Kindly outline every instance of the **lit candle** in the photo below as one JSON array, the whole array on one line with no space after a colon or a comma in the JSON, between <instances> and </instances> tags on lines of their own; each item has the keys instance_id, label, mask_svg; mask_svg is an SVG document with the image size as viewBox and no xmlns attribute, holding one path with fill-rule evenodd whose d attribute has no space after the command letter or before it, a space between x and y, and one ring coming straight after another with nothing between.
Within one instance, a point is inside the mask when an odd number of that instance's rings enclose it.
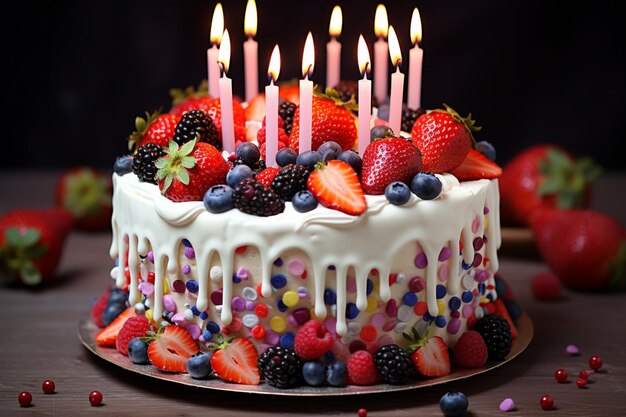
<instances>
[{"instance_id":1,"label":"lit candle","mask_svg":"<svg viewBox=\"0 0 626 417\"><path fill-rule=\"evenodd\" d=\"M214 10L210 32L210 39L212 46L207 51L208 85L208 94L212 97L217 97L219 93L219 87L220 69L218 63L218 51L224 29L224 17L221 3L217 3Z\"/></svg>"},{"instance_id":2,"label":"lit candle","mask_svg":"<svg viewBox=\"0 0 626 417\"><path fill-rule=\"evenodd\" d=\"M300 109L299 132L299 154L312 149L311 148L312 108L313 82L308 79L313 72L314 66L314 44L311 32L309 32L306 39L303 53L302 66L302 72L303 78L299 84L300 96L299 111Z\"/></svg>"},{"instance_id":3,"label":"lit candle","mask_svg":"<svg viewBox=\"0 0 626 417\"><path fill-rule=\"evenodd\" d=\"M388 80L388 45L386 39L389 27L387 14L385 6L381 4L376 9L374 29L378 40L374 46L374 94L380 104L384 102L387 98Z\"/></svg>"},{"instance_id":4,"label":"lit candle","mask_svg":"<svg viewBox=\"0 0 626 417\"><path fill-rule=\"evenodd\" d=\"M271 55L268 70L268 77L271 83L265 87L266 121L266 156L265 160L268 167L276 166L276 155L278 148L278 114L279 92L279 87L273 83L278 79L281 64L279 47L276 45Z\"/></svg>"},{"instance_id":5,"label":"lit candle","mask_svg":"<svg viewBox=\"0 0 626 417\"><path fill-rule=\"evenodd\" d=\"M389 126L393 131L395 135L400 135L401 123L403 97L404 79L404 74L400 72L399 66L402 60L401 51L396 33L391 25L389 28L389 48L391 60L396 69L391 78L391 90L389 116Z\"/></svg>"},{"instance_id":6,"label":"lit candle","mask_svg":"<svg viewBox=\"0 0 626 417\"><path fill-rule=\"evenodd\" d=\"M232 85L232 80L227 77L229 66L231 50L230 45L230 39L228 30L225 30L222 39L218 55L218 61L221 68L222 76L219 80L219 94L221 111L222 137L223 150L231 153L235 151L234 129L233 116Z\"/></svg>"},{"instance_id":7,"label":"lit candle","mask_svg":"<svg viewBox=\"0 0 626 417\"><path fill-rule=\"evenodd\" d=\"M326 86L329 87L334 87L338 85L340 81L341 65L341 43L336 39L341 35L342 25L342 12L340 6L335 6L332 12L329 27L329 32L331 39L327 44L327 63Z\"/></svg>"},{"instance_id":8,"label":"lit candle","mask_svg":"<svg viewBox=\"0 0 626 417\"><path fill-rule=\"evenodd\" d=\"M420 15L417 8L415 8L412 16L410 33L411 41L414 46L410 51L408 82L408 89L407 106L410 108L415 110L421 108L421 82L422 74L423 52L419 45L422 39L422 27Z\"/></svg>"},{"instance_id":9,"label":"lit candle","mask_svg":"<svg viewBox=\"0 0 626 417\"><path fill-rule=\"evenodd\" d=\"M370 66L370 54L366 42L361 34L358 43L358 66L363 78L358 81L358 97L359 101L358 112L358 151L361 157L364 155L365 150L370 142L371 97L371 81L366 77Z\"/></svg>"},{"instance_id":10,"label":"lit candle","mask_svg":"<svg viewBox=\"0 0 626 417\"><path fill-rule=\"evenodd\" d=\"M258 94L258 43L252 38L256 35L257 29L257 12L255 0L248 0L245 12L244 23L244 33L248 36L248 40L244 42L244 56L245 78L245 98L248 103Z\"/></svg>"}]
</instances>

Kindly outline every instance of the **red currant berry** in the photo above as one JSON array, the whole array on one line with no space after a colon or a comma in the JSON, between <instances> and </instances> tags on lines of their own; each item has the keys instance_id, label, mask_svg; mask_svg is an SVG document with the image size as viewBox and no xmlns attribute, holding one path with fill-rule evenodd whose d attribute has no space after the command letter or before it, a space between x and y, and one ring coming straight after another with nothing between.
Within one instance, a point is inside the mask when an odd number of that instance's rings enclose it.
<instances>
[{"instance_id":1,"label":"red currant berry","mask_svg":"<svg viewBox=\"0 0 626 417\"><path fill-rule=\"evenodd\" d=\"M581 370L579 374L579 378L586 379L584 380L588 379L588 378L592 372L591 370Z\"/></svg>"},{"instance_id":2,"label":"red currant berry","mask_svg":"<svg viewBox=\"0 0 626 417\"><path fill-rule=\"evenodd\" d=\"M543 410L550 410L552 409L554 404L552 395L545 395L541 397L540 401L540 405Z\"/></svg>"},{"instance_id":3,"label":"red currant berry","mask_svg":"<svg viewBox=\"0 0 626 417\"><path fill-rule=\"evenodd\" d=\"M366 409L362 408L360 408L357 413L358 415L358 417L367 417L367 415L368 413Z\"/></svg>"},{"instance_id":4,"label":"red currant berry","mask_svg":"<svg viewBox=\"0 0 626 417\"><path fill-rule=\"evenodd\" d=\"M587 384L587 379L582 378L578 378L576 382L578 388L585 388Z\"/></svg>"},{"instance_id":5,"label":"red currant berry","mask_svg":"<svg viewBox=\"0 0 626 417\"><path fill-rule=\"evenodd\" d=\"M45 394L51 394L55 392L55 384L53 381L49 380L45 380L42 384L42 389Z\"/></svg>"},{"instance_id":6,"label":"red currant berry","mask_svg":"<svg viewBox=\"0 0 626 417\"><path fill-rule=\"evenodd\" d=\"M102 394L98 391L94 391L89 394L89 400L92 406L99 406L102 402L103 398Z\"/></svg>"},{"instance_id":7,"label":"red currant berry","mask_svg":"<svg viewBox=\"0 0 626 417\"><path fill-rule=\"evenodd\" d=\"M597 371L601 368L603 364L603 360L602 359L599 355L593 355L589 360L589 365L592 370Z\"/></svg>"},{"instance_id":8,"label":"red currant berry","mask_svg":"<svg viewBox=\"0 0 626 417\"><path fill-rule=\"evenodd\" d=\"M18 397L18 401L21 407L27 407L31 405L32 401L32 395L28 392L21 392Z\"/></svg>"},{"instance_id":9,"label":"red currant berry","mask_svg":"<svg viewBox=\"0 0 626 417\"><path fill-rule=\"evenodd\" d=\"M562 369L558 369L555 373L554 375L556 380L560 383L564 383L566 382L568 378L568 374L566 370Z\"/></svg>"}]
</instances>

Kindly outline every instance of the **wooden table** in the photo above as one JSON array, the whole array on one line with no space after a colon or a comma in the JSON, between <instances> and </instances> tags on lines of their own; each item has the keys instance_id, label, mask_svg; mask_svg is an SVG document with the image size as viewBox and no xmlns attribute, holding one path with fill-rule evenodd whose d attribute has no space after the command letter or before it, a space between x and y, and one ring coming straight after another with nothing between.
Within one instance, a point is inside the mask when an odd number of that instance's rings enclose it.
<instances>
[{"instance_id":1,"label":"wooden table","mask_svg":"<svg viewBox=\"0 0 626 417\"><path fill-rule=\"evenodd\" d=\"M371 416L442 416L437 403L442 394L454 388L463 392L470 398L469 416L503 415L498 406L504 398L511 397L518 408L509 415L626 416L626 326L624 322L626 294L591 294L566 291L562 300L554 303L537 302L530 294L530 279L534 273L545 270L546 266L538 260L507 257L502 260L501 274L508 280L517 298L534 322L535 336L529 348L517 358L501 367L479 376L443 385L397 393L323 398L291 398L238 394L186 387L145 377L118 368L94 356L81 345L77 335L78 320L87 315L93 298L103 291L112 263L108 256L110 233L91 234L74 232L69 238L59 271L59 283L41 290L0 288L0 416L81 416L88 415L177 416L356 415L359 408L366 408ZM56 172L4 172L0 177L0 188L3 192L0 213L13 208L51 204ZM593 205L615 215L626 225L625 176L606 176L599 183ZM605 364L601 373L592 375L587 389L576 388L575 377L593 353L601 355ZM548 414L539 408L539 399L544 393L554 396L556 409ZM18 394L25 390L33 393L33 407L21 408L17 401ZM104 406L90 407L88 396L93 389L103 392ZM559 367L568 370L571 375L567 384L556 383L553 374ZM56 384L56 395L44 395L41 390L41 382L51 378ZM583 355L572 358L565 354L565 347L572 343L578 345Z\"/></svg>"}]
</instances>

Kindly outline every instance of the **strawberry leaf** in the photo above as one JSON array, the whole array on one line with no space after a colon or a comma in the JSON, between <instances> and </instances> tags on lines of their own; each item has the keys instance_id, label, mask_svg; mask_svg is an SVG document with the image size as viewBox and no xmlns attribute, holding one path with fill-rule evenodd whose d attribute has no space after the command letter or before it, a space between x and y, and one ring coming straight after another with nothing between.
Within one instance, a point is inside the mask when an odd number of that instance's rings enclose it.
<instances>
[{"instance_id":1,"label":"strawberry leaf","mask_svg":"<svg viewBox=\"0 0 626 417\"><path fill-rule=\"evenodd\" d=\"M162 187L161 192L164 196L171 186L174 180L176 180L185 185L189 184L190 179L188 170L196 166L196 161L195 157L191 155L194 150L199 137L188 142L179 147L175 141L170 141L167 149L165 150L166 156L158 159L155 164L158 169L156 176L157 180L164 180Z\"/></svg>"},{"instance_id":2,"label":"strawberry leaf","mask_svg":"<svg viewBox=\"0 0 626 417\"><path fill-rule=\"evenodd\" d=\"M23 282L28 285L36 285L41 282L42 278L40 273L32 262L26 262L20 267L19 274L22 281Z\"/></svg>"}]
</instances>

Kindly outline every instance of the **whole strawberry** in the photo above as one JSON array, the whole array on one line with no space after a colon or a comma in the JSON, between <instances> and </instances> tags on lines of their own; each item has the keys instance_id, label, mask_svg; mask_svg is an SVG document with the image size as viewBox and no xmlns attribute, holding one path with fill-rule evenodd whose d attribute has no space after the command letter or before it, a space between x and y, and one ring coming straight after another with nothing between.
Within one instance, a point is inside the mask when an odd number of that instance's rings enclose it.
<instances>
[{"instance_id":1,"label":"whole strawberry","mask_svg":"<svg viewBox=\"0 0 626 417\"><path fill-rule=\"evenodd\" d=\"M601 213L590 210L562 210L541 208L535 211L531 219L531 225L539 252L552 270L567 287L578 290L587 290L626 289L626 229L614 219Z\"/></svg>"},{"instance_id":2,"label":"whole strawberry","mask_svg":"<svg viewBox=\"0 0 626 417\"><path fill-rule=\"evenodd\" d=\"M153 143L159 146L166 146L174 136L176 126L181 119L181 115L175 114L161 114L157 111L150 114L146 112L146 118L138 117L135 118L135 130L128 138L128 147L130 151L135 151L140 147L149 143Z\"/></svg>"},{"instance_id":3,"label":"whole strawberry","mask_svg":"<svg viewBox=\"0 0 626 417\"><path fill-rule=\"evenodd\" d=\"M73 221L71 214L65 210L60 208L51 209L29 209L17 210L6 213L0 217L0 284L6 284L14 282L21 282L28 285L36 285L51 278L57 267L61 257L65 240L72 227Z\"/></svg>"},{"instance_id":4,"label":"whole strawberry","mask_svg":"<svg viewBox=\"0 0 626 417\"><path fill-rule=\"evenodd\" d=\"M531 213L539 207L560 208L584 208L588 207L591 189L590 184L600 173L600 169L588 158L574 160L571 155L559 146L551 144L541 144L529 148L519 154L503 167L503 174L499 180L501 199L501 207L503 223L519 225L529 225Z\"/></svg>"},{"instance_id":5,"label":"whole strawberry","mask_svg":"<svg viewBox=\"0 0 626 417\"><path fill-rule=\"evenodd\" d=\"M411 134L413 140L422 153L423 170L426 172L437 173L449 172L461 164L474 144L473 132L481 129L473 125L475 121L471 119L471 114L464 118L459 115L455 110L444 104L445 109L439 109L433 110L419 117L413 127Z\"/></svg>"},{"instance_id":6,"label":"whole strawberry","mask_svg":"<svg viewBox=\"0 0 626 417\"><path fill-rule=\"evenodd\" d=\"M368 145L363 156L362 178L361 182L365 193L377 195L383 194L387 185L395 181L400 181L409 184L414 176L422 170L422 158L418 149L411 141L398 137L387 137L376 140Z\"/></svg>"},{"instance_id":7,"label":"whole strawberry","mask_svg":"<svg viewBox=\"0 0 626 417\"><path fill-rule=\"evenodd\" d=\"M175 142L171 141L166 151L166 155L158 160L155 165L159 170L157 174L158 186L164 196L175 202L188 201L201 201L207 190L214 185L226 183L226 175L230 168L230 165L216 148L208 143L192 140L179 147Z\"/></svg>"}]
</instances>

